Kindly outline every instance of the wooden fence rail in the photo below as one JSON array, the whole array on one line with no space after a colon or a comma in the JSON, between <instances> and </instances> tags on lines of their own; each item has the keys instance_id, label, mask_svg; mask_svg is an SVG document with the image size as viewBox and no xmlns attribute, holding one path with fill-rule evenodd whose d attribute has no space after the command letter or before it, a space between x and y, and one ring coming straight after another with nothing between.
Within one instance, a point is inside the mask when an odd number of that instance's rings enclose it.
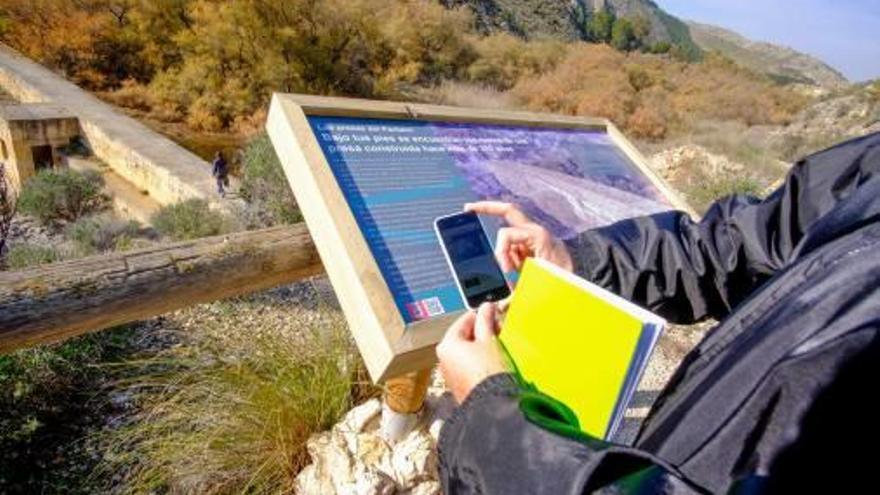
<instances>
[{"instance_id":1,"label":"wooden fence rail","mask_svg":"<svg viewBox=\"0 0 880 495\"><path fill-rule=\"evenodd\" d=\"M304 223L292 226L230 234L144 249L67 261L15 272L0 272L0 353L45 342L55 341L165 313L180 308L282 285L322 272L320 261Z\"/></svg>"}]
</instances>

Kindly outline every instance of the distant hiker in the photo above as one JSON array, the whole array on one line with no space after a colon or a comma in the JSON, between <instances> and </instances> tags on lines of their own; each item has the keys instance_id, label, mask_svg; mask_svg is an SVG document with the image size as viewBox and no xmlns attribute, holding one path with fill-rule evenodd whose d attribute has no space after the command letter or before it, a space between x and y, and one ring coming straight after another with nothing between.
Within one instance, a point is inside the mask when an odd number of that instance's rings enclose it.
<instances>
[{"instance_id":1,"label":"distant hiker","mask_svg":"<svg viewBox=\"0 0 880 495\"><path fill-rule=\"evenodd\" d=\"M225 197L225 187L229 187L228 169L228 165L221 151L217 151L213 163L212 174L216 179L218 192L221 197Z\"/></svg>"},{"instance_id":2,"label":"distant hiker","mask_svg":"<svg viewBox=\"0 0 880 495\"><path fill-rule=\"evenodd\" d=\"M698 223L684 212L668 212L630 219L587 232L563 244L510 204L490 202L468 205L469 210L503 217L509 226L499 231L498 256L501 265L519 267L525 255L542 258L617 293L677 323L687 324L711 317L720 321L684 359L678 370L662 390L632 446L616 444L589 437L564 436L566 419L552 407L541 408L509 371L496 338L497 328L494 305L464 315L452 325L437 350L445 381L460 405L443 427L438 442L440 479L447 494L711 493L830 493L871 492L877 489L876 447L880 444L880 421L872 405L880 375L880 132L816 153L794 164L783 185L765 199L738 194L718 200ZM579 328L545 328L560 339Z\"/></svg>"}]
</instances>

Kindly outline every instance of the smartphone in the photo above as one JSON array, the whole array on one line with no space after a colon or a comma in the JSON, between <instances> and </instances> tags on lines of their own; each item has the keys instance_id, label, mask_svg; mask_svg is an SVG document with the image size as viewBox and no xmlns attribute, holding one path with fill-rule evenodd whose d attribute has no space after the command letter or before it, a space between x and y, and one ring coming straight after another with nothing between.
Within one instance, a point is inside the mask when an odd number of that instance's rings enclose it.
<instances>
[{"instance_id":1,"label":"smartphone","mask_svg":"<svg viewBox=\"0 0 880 495\"><path fill-rule=\"evenodd\" d=\"M492 302L502 300L510 295L510 290L498 263L482 223L477 215L470 211L437 218L434 222L435 231L447 261L452 271L463 300L468 308L475 309L484 302Z\"/></svg>"}]
</instances>

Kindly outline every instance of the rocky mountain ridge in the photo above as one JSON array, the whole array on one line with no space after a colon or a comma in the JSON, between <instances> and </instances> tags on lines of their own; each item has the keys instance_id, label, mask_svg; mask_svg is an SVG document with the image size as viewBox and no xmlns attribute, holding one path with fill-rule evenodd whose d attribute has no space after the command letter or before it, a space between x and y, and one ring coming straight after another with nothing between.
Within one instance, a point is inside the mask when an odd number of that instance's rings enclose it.
<instances>
[{"instance_id":1,"label":"rocky mountain ridge","mask_svg":"<svg viewBox=\"0 0 880 495\"><path fill-rule=\"evenodd\" d=\"M679 19L667 13L651 0L440 0L447 8L466 6L473 12L477 28L484 33L506 31L527 39L551 38L566 41L587 40L586 23L591 16L604 10L611 12L617 16L632 19L641 17L648 21L650 28L648 39L651 43L666 42L677 47L694 58L699 58L700 50L689 35L687 25Z\"/></svg>"},{"instance_id":2,"label":"rocky mountain ridge","mask_svg":"<svg viewBox=\"0 0 880 495\"><path fill-rule=\"evenodd\" d=\"M712 25L682 20L666 12L651 0L439 0L446 8L465 7L472 12L477 29L482 33L508 32L525 39L554 39L568 42L589 39L587 25L590 19L599 12L609 11L619 18L642 19L650 26L645 45L668 44L690 59L698 59L706 52L715 51L754 71L765 74L783 84L800 84L832 91L846 87L850 84L840 72L821 60L788 47L749 39L731 30Z\"/></svg>"},{"instance_id":3,"label":"rocky mountain ridge","mask_svg":"<svg viewBox=\"0 0 880 495\"><path fill-rule=\"evenodd\" d=\"M688 21L687 25L692 38L703 51L716 51L723 55L748 68L767 75L782 83L800 83L830 89L839 89L848 85L849 81L838 71L821 60L788 47L749 39L733 31L717 26Z\"/></svg>"}]
</instances>

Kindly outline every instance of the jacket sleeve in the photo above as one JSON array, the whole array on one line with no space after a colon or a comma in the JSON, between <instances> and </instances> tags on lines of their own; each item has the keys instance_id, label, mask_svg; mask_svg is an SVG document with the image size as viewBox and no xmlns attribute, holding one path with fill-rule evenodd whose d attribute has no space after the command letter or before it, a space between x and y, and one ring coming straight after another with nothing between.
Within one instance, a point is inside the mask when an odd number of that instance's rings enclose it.
<instances>
[{"instance_id":1,"label":"jacket sleeve","mask_svg":"<svg viewBox=\"0 0 880 495\"><path fill-rule=\"evenodd\" d=\"M575 264L575 271L588 279L677 323L691 323L709 316L720 318L786 265L796 252L801 240L813 224L870 177L878 174L880 137L880 133L854 140L805 158L794 166L782 186L764 200L742 195L726 197L713 204L701 221L696 222L683 212L669 212L621 221L610 226L586 232L567 242Z\"/></svg>"},{"instance_id":2,"label":"jacket sleeve","mask_svg":"<svg viewBox=\"0 0 880 495\"><path fill-rule=\"evenodd\" d=\"M488 378L476 387L443 427L438 444L440 479L446 494L575 494L599 492L620 493L685 494L702 492L699 488L691 484L672 468L645 452L588 438L574 439L559 435L528 421L519 406L519 389L512 375L502 374Z\"/></svg>"}]
</instances>

